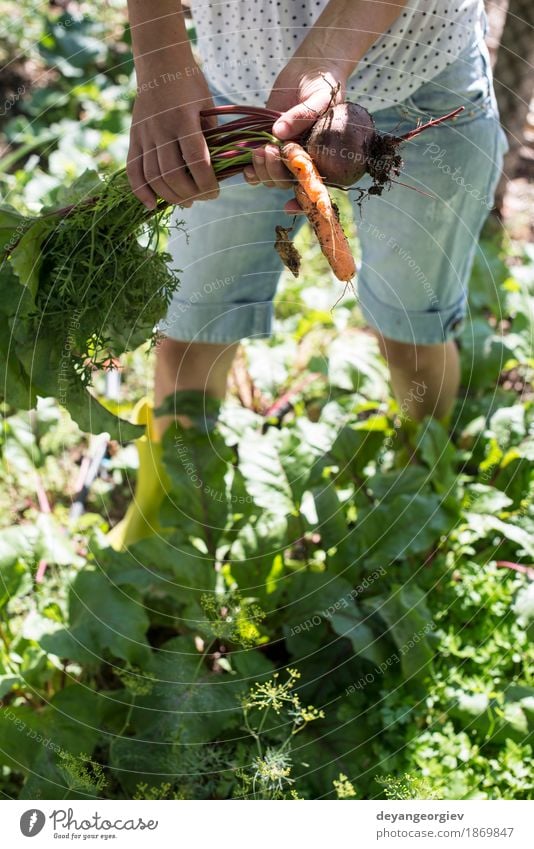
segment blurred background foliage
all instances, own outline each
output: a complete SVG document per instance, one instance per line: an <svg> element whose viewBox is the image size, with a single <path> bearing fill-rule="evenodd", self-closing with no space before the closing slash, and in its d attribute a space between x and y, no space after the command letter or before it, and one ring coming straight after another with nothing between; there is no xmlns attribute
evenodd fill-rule
<svg viewBox="0 0 534 849"><path fill-rule="evenodd" d="M135 488L138 461L136 447L81 433L54 399L42 399L30 414L3 404L0 440L0 794L7 798L373 798L532 798L534 687L532 674L534 491L532 318L534 297L531 77L532 3L489 1L491 44L504 123L513 142L497 204L480 244L471 281L471 314L461 338L463 385L450 434L434 422L410 431L390 394L384 365L351 292L332 310L340 293L306 227L298 237L305 264L299 281L284 275L276 303L275 333L270 341L245 341L231 375L229 397L215 433L187 436L207 487L220 494L203 516L193 487L168 438L165 456L174 494L160 514L170 536L141 543L131 555L109 551L104 535L122 516ZM0 0L0 195L22 210L37 210L89 166L109 171L124 164L135 83L124 2L44 2ZM153 355L143 347L122 359L120 373L95 377L98 396L126 416L138 400L151 393ZM215 543L205 534L208 521L225 531ZM351 610L335 604L360 586ZM384 676L375 668L396 653ZM192 505L186 521L175 505ZM285 707L280 715L271 706L278 698ZM213 704L227 708L222 723ZM299 666L301 679L286 669Z"/></svg>

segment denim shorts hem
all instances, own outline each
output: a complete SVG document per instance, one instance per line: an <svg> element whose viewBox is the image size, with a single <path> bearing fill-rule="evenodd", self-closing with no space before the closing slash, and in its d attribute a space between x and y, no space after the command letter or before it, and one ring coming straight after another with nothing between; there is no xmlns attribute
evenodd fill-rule
<svg viewBox="0 0 534 849"><path fill-rule="evenodd" d="M382 336L389 339L410 344L428 345L441 344L457 337L463 329L467 307L467 298L463 295L454 305L438 310L413 311L394 308L378 299L360 278L358 288L361 311L367 323Z"/></svg>
<svg viewBox="0 0 534 849"><path fill-rule="evenodd" d="M158 330L164 335L172 339L189 342L203 342L217 344L232 344L246 337L257 338L268 338L271 334L273 315L273 301L249 303L223 303L193 304L175 299L172 310L166 319L159 323Z"/></svg>

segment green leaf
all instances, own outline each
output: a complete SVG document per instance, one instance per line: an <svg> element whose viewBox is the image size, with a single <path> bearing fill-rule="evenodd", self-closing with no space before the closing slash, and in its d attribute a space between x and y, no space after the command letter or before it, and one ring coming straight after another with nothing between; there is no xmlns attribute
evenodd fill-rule
<svg viewBox="0 0 534 849"><path fill-rule="evenodd" d="M456 480L454 465L456 457L456 452L446 429L433 418L427 417L420 425L416 439L416 448L422 459L432 473L432 482L437 492L450 492Z"/></svg>
<svg viewBox="0 0 534 849"><path fill-rule="evenodd" d="M73 757L74 765L80 756L80 765L90 764L92 753L97 743L107 739L103 727L105 715L112 697L108 694L102 695L81 684L66 687L55 694L47 708L41 715L40 733L44 741L39 745L34 742L35 757L32 763L32 768L19 798L24 799L44 798L49 799L80 799L92 796L91 787L85 780L81 783L66 767L61 755L65 753ZM116 717L119 721L126 714L127 705L112 701Z"/></svg>
<svg viewBox="0 0 534 849"><path fill-rule="evenodd" d="M333 483L330 482L321 487L316 487L313 491L314 501L318 519L317 528L321 538L321 548L326 551L326 565L329 573L336 574L355 584L363 575L366 565L362 556L359 528L349 527L345 514L345 506L341 504L338 494Z"/></svg>
<svg viewBox="0 0 534 849"><path fill-rule="evenodd" d="M493 388L496 383L506 361L513 353L507 345L506 337L495 333L483 317L475 316L473 320L467 323L461 338L462 346L462 385L473 391Z"/></svg>
<svg viewBox="0 0 534 849"><path fill-rule="evenodd" d="M28 580L31 584L31 574L26 564L33 564L36 559L35 549L38 537L37 529L29 525L20 525L7 528L0 531L0 608L7 604L11 598L15 597L21 588L28 589Z"/></svg>
<svg viewBox="0 0 534 849"><path fill-rule="evenodd" d="M283 560L280 554L287 542L288 525L284 516L265 514L247 523L239 532L231 547L228 560L232 577L236 582L242 595L256 597L263 601L270 595L270 605L283 589L282 579L284 572Z"/></svg>
<svg viewBox="0 0 534 849"><path fill-rule="evenodd" d="M287 601L284 607L287 627L297 633L299 628L304 630L303 625L306 620L321 617L326 619L335 612L341 610L352 598L352 584L340 577L323 572L319 573L302 571L287 576L286 585Z"/></svg>
<svg viewBox="0 0 534 849"><path fill-rule="evenodd" d="M5 764L18 773L29 773L36 758L39 753L39 742L47 738L43 723L42 716L26 706L11 706L7 705L0 709L0 763Z"/></svg>
<svg viewBox="0 0 534 849"><path fill-rule="evenodd" d="M433 475L433 470L416 465L408 465L397 471L379 472L368 479L367 486L378 501L389 500L398 495L415 494L429 484Z"/></svg>
<svg viewBox="0 0 534 849"><path fill-rule="evenodd" d="M495 487L483 485L478 482L467 487L465 498L466 502L464 509L468 509L469 512L498 514L510 506L513 502L505 493Z"/></svg>
<svg viewBox="0 0 534 849"><path fill-rule="evenodd" d="M467 527L467 532L472 540L483 539L490 536L493 537L497 534L501 535L510 542L528 557L534 557L534 541L531 534L526 530L521 527L510 522L506 522L491 514L479 514L475 512L466 511L464 517Z"/></svg>
<svg viewBox="0 0 534 849"><path fill-rule="evenodd" d="M40 643L44 650L57 656L94 664L109 655L140 665L148 663L150 658L150 649L145 636L149 623L148 617L137 591L132 588L116 588L107 576L101 572L87 568L78 574L70 589L69 612L69 628L43 637Z"/></svg>
<svg viewBox="0 0 534 849"><path fill-rule="evenodd" d="M106 184L95 170L91 169L87 169L69 185L61 187L57 197L57 203L52 207L46 208L45 211L50 212L61 209L66 206L79 204L87 201L91 198L100 193L104 189Z"/></svg>
<svg viewBox="0 0 534 849"><path fill-rule="evenodd" d="M339 467L339 472L335 479L341 486L345 481L358 482L363 477L365 468L371 460L375 459L385 439L384 431L374 429L368 420L358 424L341 428L330 451L330 455Z"/></svg>
<svg viewBox="0 0 534 849"><path fill-rule="evenodd" d="M373 506L360 511L354 534L359 541L361 559L367 569L377 565L387 565L396 560L402 560L409 556L427 552L439 542L441 536L448 532L455 523L455 517L445 510L441 498L437 495L423 490L414 495L398 495L377 507Z"/></svg>
<svg viewBox="0 0 534 849"><path fill-rule="evenodd" d="M27 287L33 299L36 297L39 285L39 274L43 257L42 247L45 240L52 231L56 225L53 219L42 218L35 221L26 231L12 252L10 258L10 262L22 285Z"/></svg>
<svg viewBox="0 0 534 849"><path fill-rule="evenodd" d="M121 418L106 408L92 395L90 391L79 383L69 388L65 396L64 405L73 419L83 432L97 434L107 432L112 439L122 442L133 441L144 434L144 426L135 425Z"/></svg>
<svg viewBox="0 0 534 849"><path fill-rule="evenodd" d="M216 425L221 405L220 400L207 395L199 390L180 391L180 392L166 397L159 407L154 410L154 416L159 417L169 415L176 417L177 415L186 416L190 419L196 429L203 432L210 432Z"/></svg>
<svg viewBox="0 0 534 849"><path fill-rule="evenodd" d="M156 651L152 671L154 677L151 693L136 696L131 715L131 724L136 736L115 739L111 745L110 760L118 779L126 790L131 792L140 781L158 785L162 780L171 781L180 775L185 751L194 747L198 753L200 744L208 743L237 726L241 719L241 712L237 697L246 687L246 682L236 681L228 676L207 676L199 664L200 656L195 650L192 639L177 637L165 643Z"/></svg>
<svg viewBox="0 0 534 849"><path fill-rule="evenodd" d="M219 542L234 511L228 477L234 452L226 445L218 430L206 435L192 428L183 428L177 424L169 427L163 438L163 460L170 483L170 489L160 513L160 520L163 524L174 528L179 527L183 534L193 535L203 540L211 556L215 557Z"/></svg>
<svg viewBox="0 0 534 849"><path fill-rule="evenodd" d="M0 205L0 260L3 253L8 253L15 243L23 234L25 229L29 223L29 219L24 216L8 205Z"/></svg>
<svg viewBox="0 0 534 849"><path fill-rule="evenodd" d="M266 509L274 515L285 516L295 511L296 507L294 502L291 484L287 476L280 457L283 437L278 429L270 428L265 434L247 433L239 445L240 470L245 480L247 491L254 499L257 505Z"/></svg>
<svg viewBox="0 0 534 849"><path fill-rule="evenodd" d="M378 344L373 336L358 330L350 333L345 333L330 344L329 349L329 381L331 385L350 392L357 391L374 400L388 396L387 370L378 355Z"/></svg>
<svg viewBox="0 0 534 849"><path fill-rule="evenodd" d="M199 620L205 619L200 602L203 593L214 593L217 574L212 560L182 536L180 531L141 541L130 546L127 552L118 553L110 549L93 550L93 555L100 568L106 572L114 585L135 587L147 600L147 605L154 617L160 603L174 605L174 610L180 617L181 625L197 630Z"/></svg>
<svg viewBox="0 0 534 849"><path fill-rule="evenodd" d="M392 584L389 596L374 597L365 603L384 620L388 627L388 632L394 642L403 673L407 678L414 679L427 675L430 670L429 665L434 655L430 636L437 626L427 606L424 592L413 582L409 585Z"/></svg>
<svg viewBox="0 0 534 849"><path fill-rule="evenodd" d="M29 379L24 368L17 355L17 343L11 340L11 334L7 316L0 314L0 398L14 408L20 410L32 409L36 402L36 392Z"/></svg>
<svg viewBox="0 0 534 849"><path fill-rule="evenodd" d="M257 505L266 509L273 514L284 516L297 512L304 492L315 482L311 479L315 471L319 473L320 461L330 449L334 435L333 429L321 423L313 423L302 419L295 427L281 429L270 428L263 434L251 432L245 434L239 445L240 470L245 480L247 491L254 499Z"/></svg>
<svg viewBox="0 0 534 849"><path fill-rule="evenodd" d="M330 619L331 625L335 633L350 640L354 650L355 655L378 665L385 661L388 656L388 650L384 640L375 634L369 623L369 617L365 617L356 607L352 607L334 614Z"/></svg>

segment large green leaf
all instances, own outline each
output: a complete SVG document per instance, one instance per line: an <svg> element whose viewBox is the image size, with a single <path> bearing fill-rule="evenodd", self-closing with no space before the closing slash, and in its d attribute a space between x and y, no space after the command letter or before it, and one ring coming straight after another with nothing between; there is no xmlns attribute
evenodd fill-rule
<svg viewBox="0 0 534 849"><path fill-rule="evenodd" d="M416 444L418 452L432 474L432 483L437 492L452 492L456 479L454 468L456 453L447 430L434 419L428 417L421 424L418 431Z"/></svg>
<svg viewBox="0 0 534 849"><path fill-rule="evenodd" d="M323 572L302 571L288 576L286 584L287 601L284 607L286 626L296 632L307 620L311 620L314 625L320 617L326 619L335 612L344 609L346 603L351 601L353 588L351 583L337 576Z"/></svg>
<svg viewBox="0 0 534 849"><path fill-rule="evenodd" d="M21 525L7 528L0 531L0 608L7 604L11 598L15 597L21 588L27 589L31 582L31 573L28 567L36 561L36 548L39 534L36 528L30 525Z"/></svg>
<svg viewBox="0 0 534 849"><path fill-rule="evenodd" d="M377 565L387 566L392 561L404 559L409 556L426 552L439 542L441 536L448 532L455 523L455 517L445 510L441 498L435 494L423 490L413 495L405 494L396 496L378 506L370 506L359 514L355 532L360 548L360 557L367 568Z"/></svg>
<svg viewBox="0 0 534 849"><path fill-rule="evenodd" d="M284 576L283 549L289 541L287 537L288 525L284 516L264 514L243 526L232 545L227 559L229 563L231 575L236 582L242 595L256 597L271 607L283 590Z"/></svg>
<svg viewBox="0 0 534 849"><path fill-rule="evenodd" d="M364 469L371 460L375 459L385 438L385 432L373 427L371 419L358 424L341 428L329 453L331 457L339 467L339 471L336 477L336 482L340 485L348 481L359 484L364 474Z"/></svg>
<svg viewBox="0 0 534 849"><path fill-rule="evenodd" d="M433 470L417 465L409 464L401 469L378 473L370 477L367 482L367 487L378 501L389 500L398 495L413 495L417 493L428 485L433 475Z"/></svg>
<svg viewBox="0 0 534 849"><path fill-rule="evenodd" d="M280 430L271 427L263 434L251 432L246 434L239 444L240 470L245 480L247 489L259 506L274 514L285 515L296 512L300 506L303 494L315 482L310 478L315 471L320 475L320 468L315 467L330 449L334 438L334 430L325 424L303 420L298 422L294 428L284 428Z"/></svg>
<svg viewBox="0 0 534 849"><path fill-rule="evenodd" d="M153 411L156 417L170 415L174 417L179 415L188 417L198 431L208 432L214 429L221 406L220 400L212 397L199 390L189 390L176 393L165 398L163 402Z"/></svg>
<svg viewBox="0 0 534 849"><path fill-rule="evenodd" d="M0 316L0 398L12 407L19 410L30 409L35 406L37 397L35 389L32 385L17 355L15 346L9 346L9 326L5 316Z"/></svg>
<svg viewBox="0 0 534 849"><path fill-rule="evenodd" d="M14 270L23 286L27 287L33 298L36 297L39 285L39 274L43 258L42 247L45 240L56 226L54 220L49 218L42 218L35 221L26 231L11 254L10 261Z"/></svg>
<svg viewBox="0 0 534 849"><path fill-rule="evenodd" d="M384 640L374 632L367 617L353 605L336 613L330 619L331 625L335 633L350 640L356 655L377 665L382 663L388 658L388 647Z"/></svg>
<svg viewBox="0 0 534 849"><path fill-rule="evenodd" d="M44 636L40 645L47 651L58 656L93 664L97 663L109 655L140 665L149 662L150 650L145 635L150 623L138 592L131 587L116 588L108 576L91 568L85 568L76 578L70 590L69 613L69 628Z"/></svg>
<svg viewBox="0 0 534 849"><path fill-rule="evenodd" d="M388 632L396 647L396 659L401 665L402 671L407 678L414 679L428 675L430 671L430 664L434 655L432 636L437 627L427 606L425 594L413 581L410 585L392 585L389 595L373 597L365 605L378 614L388 626Z"/></svg>
<svg viewBox="0 0 534 849"><path fill-rule="evenodd" d="M169 493L160 513L160 518L163 524L173 528L179 527L183 534L190 534L203 540L211 557L215 557L217 548L234 510L231 495L229 478L233 453L218 432L203 433L194 428L184 428L177 424L169 427L163 439L163 460L170 483Z"/></svg>
<svg viewBox="0 0 534 849"><path fill-rule="evenodd" d="M375 338L371 335L358 330L344 334L333 341L329 348L328 376L331 385L350 392L356 391L375 400L387 396L388 392L387 383L387 371L384 365L378 357L378 345Z"/></svg>
<svg viewBox="0 0 534 849"><path fill-rule="evenodd" d="M248 493L253 497L257 505L277 515L285 516L295 511L296 507L290 482L283 466L280 455L282 447L282 432L271 427L265 434L247 433L239 445L240 470L245 480Z"/></svg>
<svg viewBox="0 0 534 849"><path fill-rule="evenodd" d="M39 753L39 736L43 741L47 737L41 716L28 706L12 706L6 705L0 711L0 763L8 766L16 772L27 774L31 769L36 757Z"/></svg>
<svg viewBox="0 0 534 849"><path fill-rule="evenodd" d="M503 693L499 693L495 698L489 698L485 693L471 693L458 689L449 691L450 700L449 711L452 718L473 730L484 740L490 741L492 745L503 743L508 739L527 742L534 732L534 687L510 687Z"/></svg>
<svg viewBox="0 0 534 849"><path fill-rule="evenodd" d="M130 791L141 781L156 784L178 778L181 772L180 765L186 751L215 739L235 726L240 721L241 713L237 697L245 688L244 684L227 676L207 676L202 673L199 653L195 651L193 641L179 636L167 642L157 650L152 667L153 683L150 694L136 696L131 715L131 724L137 736L115 739L111 747L111 763L121 784Z"/></svg>
<svg viewBox="0 0 534 849"><path fill-rule="evenodd" d="M143 435L144 427L128 422L106 408L93 396L89 390L84 388L80 382L68 388L65 398L65 406L72 418L83 432L98 434L107 432L112 439L122 442L132 441Z"/></svg>
<svg viewBox="0 0 534 849"><path fill-rule="evenodd" d="M534 539L528 531L516 524L502 520L496 516L488 513L481 514L467 510L464 516L467 534L472 540L488 538L493 542L498 534L506 540L513 544L513 548L517 549L526 556L530 558L534 557Z"/></svg>
<svg viewBox="0 0 534 849"><path fill-rule="evenodd" d="M7 254L22 235L29 223L29 219L19 213L9 205L0 205L0 262L5 251Z"/></svg>
<svg viewBox="0 0 534 849"><path fill-rule="evenodd" d="M79 778L79 767L90 767L93 751L98 743L107 739L104 719L111 700L114 708L115 720L123 722L128 706L126 699L122 705L119 700L97 692L82 684L74 684L57 692L41 716L40 732L46 742L34 746L34 756L29 774L19 798L26 799L44 798L51 799L77 799L98 796L96 789L91 783L89 774ZM69 758L66 762L63 758L64 754Z"/></svg>
<svg viewBox="0 0 534 849"><path fill-rule="evenodd" d="M505 336L494 331L483 317L475 316L471 321L467 323L462 335L462 384L470 392L493 388L496 383L506 361L514 352L509 348Z"/></svg>

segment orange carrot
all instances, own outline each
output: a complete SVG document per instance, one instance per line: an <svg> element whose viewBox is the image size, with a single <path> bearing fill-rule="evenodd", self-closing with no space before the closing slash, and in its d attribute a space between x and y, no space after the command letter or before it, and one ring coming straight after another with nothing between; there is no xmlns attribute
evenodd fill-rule
<svg viewBox="0 0 534 849"><path fill-rule="evenodd" d="M311 158L301 145L295 142L287 142L281 146L281 159L296 179L295 197L308 218L316 234L322 251L338 280L349 282L356 275L356 267L350 246L341 226L336 208L333 204L321 177Z"/></svg>

